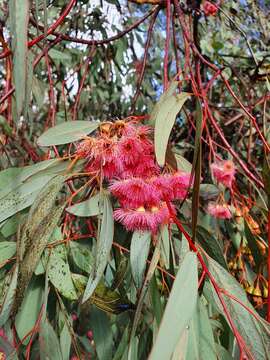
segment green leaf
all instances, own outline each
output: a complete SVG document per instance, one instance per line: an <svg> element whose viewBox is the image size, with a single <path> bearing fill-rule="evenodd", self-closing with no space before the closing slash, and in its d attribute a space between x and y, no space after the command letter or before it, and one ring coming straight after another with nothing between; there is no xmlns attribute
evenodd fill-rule
<svg viewBox="0 0 270 360"><path fill-rule="evenodd" d="M71 255L75 265L80 269L85 272L89 274L90 273L93 266L94 260L93 256L88 245L89 244L84 244L74 241L69 242Z"/></svg>
<svg viewBox="0 0 270 360"><path fill-rule="evenodd" d="M14 272L10 275L11 279L9 287L6 294L5 295L4 301L1 307L0 318L0 328L5 324L8 319L12 309L13 303L15 296L17 284L18 276L18 266L16 266L13 271Z"/></svg>
<svg viewBox="0 0 270 360"><path fill-rule="evenodd" d="M92 306L90 314L90 319L91 329L93 332L93 336L96 347L97 354L99 360L108 359L112 359L113 340L112 327L109 320L108 315L104 312Z"/></svg>
<svg viewBox="0 0 270 360"><path fill-rule="evenodd" d="M131 270L134 281L137 288L141 287L143 281L144 273L146 266L146 261L148 256L151 240L151 232L142 232L134 231L131 241L130 254L130 258Z"/></svg>
<svg viewBox="0 0 270 360"><path fill-rule="evenodd" d="M210 257L217 261L223 268L227 270L227 264L224 258L222 245L218 239L207 231L204 227L198 225L197 228L197 240Z"/></svg>
<svg viewBox="0 0 270 360"><path fill-rule="evenodd" d="M61 331L60 336L60 346L63 359L64 360L70 360L70 351L72 340L70 332L68 327L66 323L65 323Z"/></svg>
<svg viewBox="0 0 270 360"><path fill-rule="evenodd" d="M28 218L18 239L17 244L18 245L17 256L19 263L19 277L18 281L21 285L17 289L16 296L16 300L13 311L15 314L23 299L25 290L28 284L51 235L56 227L62 213L64 206L59 206L55 205L56 198L63 184L65 177L61 176L58 176L53 179L47 185L39 195L33 204L29 212Z"/></svg>
<svg viewBox="0 0 270 360"><path fill-rule="evenodd" d="M195 173L194 180L192 195L192 237L195 242L196 229L198 217L199 205L199 195L200 189L201 175L202 147L201 140L203 115L202 114L201 102L197 99L196 104L196 129L195 138L194 153L192 166L192 170L191 174Z"/></svg>
<svg viewBox="0 0 270 360"><path fill-rule="evenodd" d="M28 47L27 43L28 35L29 9L29 0L10 0L10 9L9 13L11 18L12 38L13 59L14 69L14 79L16 102L17 118L17 122L18 122L23 108L23 104L25 99L26 89L27 67L27 59Z"/></svg>
<svg viewBox="0 0 270 360"><path fill-rule="evenodd" d="M66 209L68 212L76 216L83 217L97 216L98 215L102 213L102 200L99 193L89 199L80 203L71 206Z"/></svg>
<svg viewBox="0 0 270 360"><path fill-rule="evenodd" d="M70 300L76 300L77 296L75 288L73 283L69 266L67 262L63 260L60 254L56 251L52 251L49 259L48 266L48 277L50 281L59 292L61 294L66 298Z"/></svg>
<svg viewBox="0 0 270 360"><path fill-rule="evenodd" d="M60 347L59 340L56 333L51 325L47 319L41 323L39 335L40 353L40 360L46 360L50 359L57 360L63 360L63 359Z"/></svg>
<svg viewBox="0 0 270 360"><path fill-rule="evenodd" d="M160 166L164 166L167 147L168 142L171 131L175 121L176 116L179 112L187 99L191 95L188 93L184 93L179 94L174 94L161 99L156 105L153 111L152 120L155 124L154 134L155 152L157 161Z"/></svg>
<svg viewBox="0 0 270 360"><path fill-rule="evenodd" d="M180 170L190 173L192 169L192 164L182 156L179 154L175 152L174 151L174 155L177 163L177 169Z"/></svg>
<svg viewBox="0 0 270 360"><path fill-rule="evenodd" d="M100 124L96 122L84 121L67 121L53 127L49 129L38 138L37 142L39 146L47 146L60 145L70 143L84 138L84 137L97 129Z"/></svg>
<svg viewBox="0 0 270 360"><path fill-rule="evenodd" d="M14 242L6 241L2 241L4 242L0 242L0 264L4 262L14 256L16 252L16 243Z"/></svg>
<svg viewBox="0 0 270 360"><path fill-rule="evenodd" d="M259 360L267 359L270 349L270 325L256 313L256 318L239 303L228 296L222 295L228 311L235 325L246 344L247 348L252 355L254 359ZM226 289L226 292L236 298L255 314L255 310L249 302L245 292L233 276L227 272L216 262L212 259L208 257L208 268L220 288ZM211 304L215 305L219 312L223 314L223 309L213 287L206 281L204 292L207 299Z"/></svg>
<svg viewBox="0 0 270 360"><path fill-rule="evenodd" d="M220 194L220 190L216 185L210 184L201 184L200 186L200 190L199 195L203 200L207 201L211 200L215 200L218 196Z"/></svg>
<svg viewBox="0 0 270 360"><path fill-rule="evenodd" d="M16 317L15 322L16 330L18 335L21 340L31 331L35 324L38 318L41 309L43 297L43 289L42 284L39 280L35 279L31 281L28 287L20 309ZM27 345L30 339L31 334L25 338L23 342L24 345Z"/></svg>
<svg viewBox="0 0 270 360"><path fill-rule="evenodd" d="M217 358L216 350L215 345L213 333L210 321L208 316L207 311L205 306L200 298L198 298L197 307L189 327L188 332L188 341L187 348L186 359L191 360L216 360Z"/></svg>
<svg viewBox="0 0 270 360"><path fill-rule="evenodd" d="M82 302L86 301L90 298L99 282L102 276L107 264L113 240L114 230L113 211L111 203L109 197L106 195L101 195L103 198L104 206L100 232L98 237L95 258L95 264L89 278L85 291Z"/></svg>
<svg viewBox="0 0 270 360"><path fill-rule="evenodd" d="M160 230L161 244L161 261L163 262L166 269L169 269L170 263L170 235L169 230L167 225L163 225Z"/></svg>
<svg viewBox="0 0 270 360"><path fill-rule="evenodd" d="M263 261L263 258L259 249L257 245L255 236L252 233L246 221L245 221L244 225L244 229L247 241L256 265L257 269L259 269Z"/></svg>
<svg viewBox="0 0 270 360"><path fill-rule="evenodd" d="M158 333L157 337L150 355L149 360L170 359L180 338L182 333L192 317L196 308L197 298L198 279L196 254L189 252L185 257L183 262L178 272L166 307L164 313Z"/></svg>

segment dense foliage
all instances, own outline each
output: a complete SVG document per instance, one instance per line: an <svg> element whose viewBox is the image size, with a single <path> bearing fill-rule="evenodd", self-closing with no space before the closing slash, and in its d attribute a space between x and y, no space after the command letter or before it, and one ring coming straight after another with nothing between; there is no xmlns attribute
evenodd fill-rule
<svg viewBox="0 0 270 360"><path fill-rule="evenodd" d="M0 2L0 75L1 79L0 118L0 359L115 359L185 359L189 360L268 359L270 352L270 159L269 105L270 93L269 63L270 29L270 1L257 1L99 0L10 0Z"/></svg>

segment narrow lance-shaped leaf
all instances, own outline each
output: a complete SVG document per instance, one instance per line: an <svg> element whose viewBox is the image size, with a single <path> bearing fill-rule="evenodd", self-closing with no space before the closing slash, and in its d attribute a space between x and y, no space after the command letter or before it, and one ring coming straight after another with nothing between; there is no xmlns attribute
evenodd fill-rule
<svg viewBox="0 0 270 360"><path fill-rule="evenodd" d="M197 269L197 261L196 254L189 252L186 255L176 277L161 323L155 344L150 355L149 360L170 359L183 331L188 324L194 313L197 301L198 276Z"/></svg>
<svg viewBox="0 0 270 360"><path fill-rule="evenodd" d="M172 95L168 96L162 97L159 102L155 107L153 111L153 115L151 117L155 127L154 134L155 152L157 161L160 166L164 166L166 154L167 146L170 134L175 121L176 116L179 112L187 99L190 95L189 93L171 94L171 90L169 89L167 91Z"/></svg>
<svg viewBox="0 0 270 360"><path fill-rule="evenodd" d="M267 359L270 352L270 325L256 313L256 318L245 308L231 297L224 294L223 298L230 315L238 331L241 335L246 344L246 348L256 360L262 360ZM255 310L249 302L244 291L234 277L227 272L216 262L212 259L208 258L209 268L219 287L226 289L226 293L235 298L251 310L251 312L255 312ZM204 292L207 300L215 306L221 314L223 313L223 309L217 296L214 290L207 281L204 287Z"/></svg>
<svg viewBox="0 0 270 360"><path fill-rule="evenodd" d="M144 272L145 271L146 263L149 251L151 240L151 232L134 232L132 237L130 251L130 259L131 269L134 281L137 288L140 288L142 284Z"/></svg>
<svg viewBox="0 0 270 360"><path fill-rule="evenodd" d="M10 0L10 12L12 31L13 36L12 41L13 56L14 70L14 80L16 100L17 123L22 112L23 106L25 100L26 92L27 64L27 60L28 46L27 42L28 34L29 10L29 0Z"/></svg>
<svg viewBox="0 0 270 360"><path fill-rule="evenodd" d="M195 172L193 189L192 196L192 233L193 241L195 241L196 230L197 224L199 204L199 196L201 177L201 159L202 153L201 155L202 149L201 141L202 127L202 120L203 122L202 109L199 100L197 100L196 105L196 124L195 145L194 156L193 160L192 169L192 177Z"/></svg>
<svg viewBox="0 0 270 360"><path fill-rule="evenodd" d="M114 229L113 212L112 206L109 197L106 195L102 195L104 204L103 209L103 215L102 217L100 233L97 241L97 245L95 259L95 265L94 265L87 284L83 298L83 302L87 301L90 298L99 282L102 276L107 264L113 240Z"/></svg>

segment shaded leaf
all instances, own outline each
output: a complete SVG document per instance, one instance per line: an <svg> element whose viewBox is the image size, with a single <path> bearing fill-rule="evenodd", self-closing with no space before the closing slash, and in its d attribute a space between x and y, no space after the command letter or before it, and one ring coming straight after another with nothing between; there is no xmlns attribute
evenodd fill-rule
<svg viewBox="0 0 270 360"><path fill-rule="evenodd" d="M227 270L227 264L224 258L222 245L218 239L207 231L204 227L200 226L197 226L197 240L210 257L217 261L223 268Z"/></svg>
<svg viewBox="0 0 270 360"><path fill-rule="evenodd" d="M0 242L0 264L4 262L14 256L16 252L16 244L15 242L7 241L2 241L4 242Z"/></svg>
<svg viewBox="0 0 270 360"><path fill-rule="evenodd" d="M77 296L75 288L72 279L71 274L68 263L62 259L61 255L57 251L52 251L52 252L49 258L48 267L48 277L50 281L59 292L61 294L66 298L70 300L76 300Z"/></svg>
<svg viewBox="0 0 270 360"><path fill-rule="evenodd" d="M109 197L106 195L101 195L103 198L104 206L100 232L98 237L95 258L95 264L88 280L87 286L82 301L84 302L91 297L102 276L107 264L113 240L114 228L113 211L111 203Z"/></svg>
<svg viewBox="0 0 270 360"><path fill-rule="evenodd" d="M113 342L113 338L112 329L108 316L106 313L94 307L90 311L90 319L91 329L93 332L94 341L96 345L96 349L99 360L108 359L112 359Z"/></svg>
<svg viewBox="0 0 270 360"><path fill-rule="evenodd" d="M27 43L28 35L29 7L29 0L10 0L10 10L12 33L13 34L12 41L13 56L14 72L14 80L16 100L17 120L18 121L22 111L26 93L27 64L27 59L28 47Z"/></svg>
<svg viewBox="0 0 270 360"><path fill-rule="evenodd" d="M17 314L15 320L15 324L17 333L21 341L30 331L31 331L35 324L38 318L41 308L42 304L43 290L42 284L39 280L35 279L31 281L28 287L20 309ZM23 344L27 344L30 340L31 334L23 340Z"/></svg>
<svg viewBox="0 0 270 360"><path fill-rule="evenodd" d="M6 294L5 293L5 298L1 308L0 317L0 328L5 324L9 317L13 304L15 296L17 284L18 276L18 267L17 265L14 269L13 273L11 275L11 279L9 287Z"/></svg>
<svg viewBox="0 0 270 360"><path fill-rule="evenodd" d="M245 342L248 349L256 360L262 360L267 358L270 351L270 325L257 314L256 318L251 314L240 304L228 296L222 295L227 308L234 323ZM233 276L227 272L216 262L212 259L208 258L209 269L220 288L226 289L226 292L236 298L253 312L256 312L248 300L245 292ZM219 311L223 314L223 309L213 287L207 282L206 285L206 291L205 293L208 301L216 306Z"/></svg>
<svg viewBox="0 0 270 360"><path fill-rule="evenodd" d="M99 193L87 200L71 206L65 210L72 214L81 217L87 217L94 216L98 215L102 213L102 198L101 200L100 195Z"/></svg>
<svg viewBox="0 0 270 360"><path fill-rule="evenodd" d="M146 261L148 256L151 240L151 232L139 232L135 231L132 236L130 250L130 260L132 275L135 282L136 287L139 288L141 287L143 281L144 273L146 266Z"/></svg>
<svg viewBox="0 0 270 360"><path fill-rule="evenodd" d="M60 145L69 143L80 140L89 134L97 129L100 124L96 122L82 121L67 121L53 127L49 129L39 137L37 142L39 146L45 146Z"/></svg>
<svg viewBox="0 0 270 360"><path fill-rule="evenodd" d="M53 328L49 322L47 318L41 323L39 335L40 353L40 359L43 360L53 359L54 360L63 360L63 359L60 347L59 340L56 333Z"/></svg>

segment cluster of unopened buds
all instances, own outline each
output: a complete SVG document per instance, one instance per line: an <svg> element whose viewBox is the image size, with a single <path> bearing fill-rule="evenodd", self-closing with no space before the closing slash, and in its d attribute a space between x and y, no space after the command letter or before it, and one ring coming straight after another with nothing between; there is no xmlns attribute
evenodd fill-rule
<svg viewBox="0 0 270 360"><path fill-rule="evenodd" d="M217 162L211 164L211 170L214 177L218 183L226 187L231 189L235 176L235 172L236 172L234 164L231 160L226 160ZM209 214L216 218L225 219L231 219L232 215L228 205L223 201L221 203L217 203L209 202L207 210Z"/></svg>
<svg viewBox="0 0 270 360"><path fill-rule="evenodd" d="M77 156L87 160L86 171L95 173L98 172L109 182L109 189L119 202L119 208L114 211L114 218L125 226L126 230L133 231L137 230L148 231L156 233L160 225L167 224L171 221L171 216L166 203L170 202L170 209L175 210L172 201L182 199L186 197L190 181L190 174L183 172L177 172L171 169L166 172L162 172L155 160L154 147L151 137L151 127L140 125L133 121L117 121L114 123L108 122L101 124L99 134L95 137L87 138L77 146Z"/></svg>
<svg viewBox="0 0 270 360"><path fill-rule="evenodd" d="M214 4L208 1L204 1L203 5L203 9L205 16L214 16L216 15L218 11L218 7Z"/></svg>

